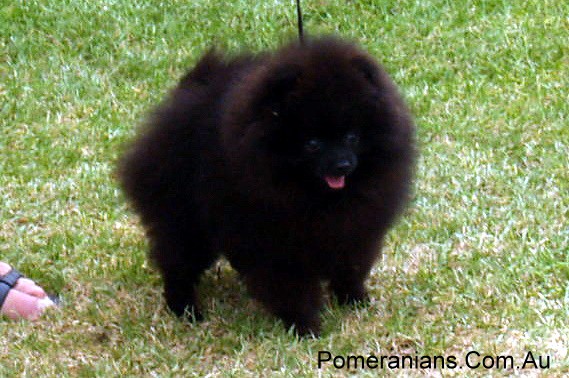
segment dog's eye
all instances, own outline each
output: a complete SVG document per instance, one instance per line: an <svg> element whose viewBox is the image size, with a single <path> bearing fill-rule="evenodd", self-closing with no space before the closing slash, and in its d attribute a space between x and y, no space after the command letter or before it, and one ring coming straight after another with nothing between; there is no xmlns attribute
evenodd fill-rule
<svg viewBox="0 0 569 378"><path fill-rule="evenodd" d="M316 139L309 139L304 145L305 152L306 151L310 153L314 153L318 151L322 148L322 143L320 140Z"/></svg>
<svg viewBox="0 0 569 378"><path fill-rule="evenodd" d="M345 136L344 140L345 144L351 147L354 147L358 145L360 140L359 135L358 135L355 133L349 133Z"/></svg>

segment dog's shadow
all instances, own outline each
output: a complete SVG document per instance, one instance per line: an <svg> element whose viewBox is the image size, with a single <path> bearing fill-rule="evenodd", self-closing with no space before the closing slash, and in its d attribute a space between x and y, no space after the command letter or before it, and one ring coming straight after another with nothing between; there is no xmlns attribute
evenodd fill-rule
<svg viewBox="0 0 569 378"><path fill-rule="evenodd" d="M221 259L203 275L198 288L200 304L208 327L221 327L226 330L242 334L261 336L269 335L276 336L286 333L293 337L297 337L292 329L285 329L282 321L268 311L248 293L246 286L241 280L238 274L225 259ZM325 290L324 305L321 311L323 334L327 334L341 328L343 321L355 311L360 311L370 307L370 302L366 302L349 305L340 305L335 297L328 294L330 290ZM199 327L200 322L194 324Z"/></svg>

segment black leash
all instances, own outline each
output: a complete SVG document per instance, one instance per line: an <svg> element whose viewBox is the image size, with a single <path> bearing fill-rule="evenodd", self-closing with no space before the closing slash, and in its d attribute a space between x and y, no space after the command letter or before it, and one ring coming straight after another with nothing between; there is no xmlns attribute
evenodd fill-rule
<svg viewBox="0 0 569 378"><path fill-rule="evenodd" d="M296 0L297 15L297 19L299 38L300 42L303 43L304 41L303 23L301 7L300 2L300 0Z"/></svg>

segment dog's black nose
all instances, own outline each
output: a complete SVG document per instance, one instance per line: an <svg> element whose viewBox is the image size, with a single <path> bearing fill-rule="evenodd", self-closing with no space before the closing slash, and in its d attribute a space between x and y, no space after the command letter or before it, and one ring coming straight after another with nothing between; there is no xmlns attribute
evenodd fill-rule
<svg viewBox="0 0 569 378"><path fill-rule="evenodd" d="M343 159L336 162L334 167L333 168L333 174L336 176L344 176L350 174L353 170L355 166L354 162L348 159Z"/></svg>

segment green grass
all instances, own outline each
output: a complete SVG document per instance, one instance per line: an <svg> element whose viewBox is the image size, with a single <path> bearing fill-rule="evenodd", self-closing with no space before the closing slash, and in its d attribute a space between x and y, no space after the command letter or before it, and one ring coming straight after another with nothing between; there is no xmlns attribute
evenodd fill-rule
<svg viewBox="0 0 569 378"><path fill-rule="evenodd" d="M304 1L306 29L312 33L337 33L358 41L384 64L401 88L416 115L421 152L414 202L387 239L384 257L370 278L371 304L351 311L331 305L323 312L324 334L319 340L297 340L247 296L235 273L223 263L202 282L207 321L195 325L178 321L164 309L159 276L146 262L144 233L127 207L113 175L116 159L143 117L200 55L214 44L231 51L272 48L295 35L294 1L124 1L16 0L0 4L0 256L63 297L63 308L36 323L0 321L0 376L236 376L254 376L403 375L481 375L538 374L532 370L336 370L328 363L321 371L316 368L318 350L330 350L334 355L405 354L457 356L460 363L468 351L521 358L528 351L552 357L547 376L563 376L569 372L569 126L569 18L569 3L555 0Z"/></svg>

